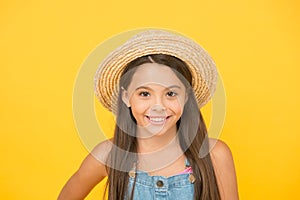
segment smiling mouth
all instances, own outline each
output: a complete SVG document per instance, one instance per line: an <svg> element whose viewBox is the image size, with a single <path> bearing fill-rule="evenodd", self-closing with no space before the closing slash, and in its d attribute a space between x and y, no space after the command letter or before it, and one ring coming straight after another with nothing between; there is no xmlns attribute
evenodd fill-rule
<svg viewBox="0 0 300 200"><path fill-rule="evenodd" d="M164 117L166 116L161 117L163 116L146 116L146 117L151 124L160 125L160 124L164 124L166 121L170 116Z"/></svg>

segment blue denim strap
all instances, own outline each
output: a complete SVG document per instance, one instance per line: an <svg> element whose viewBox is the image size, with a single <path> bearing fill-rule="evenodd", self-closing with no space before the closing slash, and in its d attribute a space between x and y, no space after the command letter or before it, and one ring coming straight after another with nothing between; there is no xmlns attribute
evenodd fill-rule
<svg viewBox="0 0 300 200"><path fill-rule="evenodd" d="M187 158L185 161L185 166L188 167L190 166L190 164Z"/></svg>

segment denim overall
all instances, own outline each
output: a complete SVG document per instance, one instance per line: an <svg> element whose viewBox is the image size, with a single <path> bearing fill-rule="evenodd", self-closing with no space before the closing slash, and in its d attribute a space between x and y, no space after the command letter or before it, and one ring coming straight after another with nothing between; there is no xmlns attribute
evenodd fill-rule
<svg viewBox="0 0 300 200"><path fill-rule="evenodd" d="M160 176L150 176L145 172L137 170L135 175L130 175L129 179L128 192L130 195L134 181L134 176L136 176L136 180L133 199L136 200L142 200L140 199L147 200L193 200L194 190L194 176L190 173L179 174L172 176L168 177ZM186 159L186 167L189 167L189 163Z"/></svg>

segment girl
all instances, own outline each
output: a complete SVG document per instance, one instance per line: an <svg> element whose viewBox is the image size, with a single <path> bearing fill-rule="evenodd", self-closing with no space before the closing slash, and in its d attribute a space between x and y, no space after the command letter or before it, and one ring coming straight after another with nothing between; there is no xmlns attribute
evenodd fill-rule
<svg viewBox="0 0 300 200"><path fill-rule="evenodd" d="M79 169L68 181L57 199L84 199L95 185L108 175L106 191L110 200L149 199L191 199L233 200L238 199L237 185L233 161L230 150L226 144L218 140L208 139L206 127L199 108L205 105L211 97L215 90L217 72L214 63L207 53L197 44L189 39L175 34L160 30L149 30L140 33L130 39L103 60L96 74L95 84L96 94L100 102L108 109L116 114L116 123L114 137L99 144L94 149L85 159Z"/></svg>

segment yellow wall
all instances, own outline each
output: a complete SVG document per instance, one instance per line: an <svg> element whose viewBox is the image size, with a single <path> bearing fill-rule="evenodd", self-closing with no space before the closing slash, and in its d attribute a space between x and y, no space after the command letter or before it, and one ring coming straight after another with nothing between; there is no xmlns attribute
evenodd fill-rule
<svg viewBox="0 0 300 200"><path fill-rule="evenodd" d="M85 1L81 4L74 1L57 1L11 1L1 2L0 15L0 76L1 98L0 108L1 132L0 199L55 199L63 185L79 166L81 162L88 152L79 137L73 120L72 102L74 83L81 65L93 49L108 38L123 31L145 27L165 28L178 31L194 39L207 49L217 63L226 91L226 118L221 137L231 148L234 155L238 179L240 197L244 200L287 199L299 199L300 175L300 165L299 103L300 25L299 3L295 1L242 0L216 1L161 1L156 0L148 1L135 0L121 1ZM99 184L86 199L97 199L103 188ZM111 123L109 120L103 130L110 130Z"/></svg>

